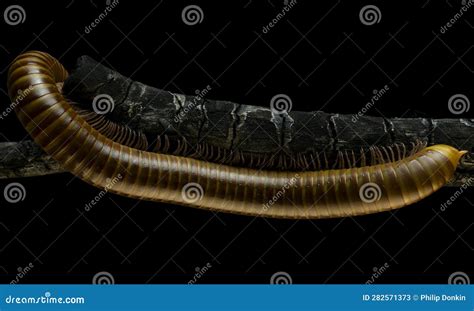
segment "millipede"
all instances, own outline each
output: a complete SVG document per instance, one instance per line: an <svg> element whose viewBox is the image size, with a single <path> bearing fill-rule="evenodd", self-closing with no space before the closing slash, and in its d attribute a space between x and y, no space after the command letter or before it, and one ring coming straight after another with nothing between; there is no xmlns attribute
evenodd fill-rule
<svg viewBox="0 0 474 311"><path fill-rule="evenodd" d="M259 170L253 168L225 165L189 157L150 151L146 139L140 134L80 110L62 94L61 87L68 74L60 62L47 53L32 51L20 55L13 61L8 74L8 91L13 102L26 89L30 89L14 108L18 119L37 144L55 159L62 167L86 182L114 193L136 199L171 203L216 211L257 216L284 218L312 219L361 215L391 210L412 204L428 196L443 186L452 178L462 156L466 153L448 145L415 146L410 154L395 155L392 148L372 149L372 161L358 161L351 157L351 153L340 153L338 163L346 163L339 168L317 170L293 171ZM116 175L121 177L119 182L109 183ZM189 196L188 189L195 192Z"/></svg>

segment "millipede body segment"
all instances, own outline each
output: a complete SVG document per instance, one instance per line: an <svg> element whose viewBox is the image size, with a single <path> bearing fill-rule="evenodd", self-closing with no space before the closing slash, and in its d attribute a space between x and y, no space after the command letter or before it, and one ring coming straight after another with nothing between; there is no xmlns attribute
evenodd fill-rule
<svg viewBox="0 0 474 311"><path fill-rule="evenodd" d="M15 107L16 114L23 125L36 142L66 169L92 185L99 187L107 187L109 191L122 195L139 199L172 203L219 211L249 215L288 218L324 218L360 215L396 209L413 203L429 195L440 188L452 177L460 159L465 152L446 145L438 145L427 147L410 156L394 162L354 168L299 172L269 171L223 165L183 157L140 150L115 141L113 137L103 135L72 107L56 86L67 78L67 72L55 58L43 52L28 52L16 58L9 71L8 86L12 101L24 90L30 90ZM183 191L190 185L198 185L201 192L197 197L188 197ZM369 185L376 197L366 197L364 192ZM120 181L112 185L108 182L116 176L121 176Z"/></svg>

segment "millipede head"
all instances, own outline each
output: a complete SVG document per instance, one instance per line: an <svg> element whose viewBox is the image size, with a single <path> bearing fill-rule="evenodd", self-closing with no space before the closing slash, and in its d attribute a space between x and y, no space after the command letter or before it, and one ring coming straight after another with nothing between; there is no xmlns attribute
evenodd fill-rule
<svg viewBox="0 0 474 311"><path fill-rule="evenodd" d="M445 157L449 159L453 166L453 167L457 167L459 160L469 151L461 150L461 151L451 146L442 144L437 144L439 145L434 145L426 148L426 150L430 150L438 152L444 155Z"/></svg>

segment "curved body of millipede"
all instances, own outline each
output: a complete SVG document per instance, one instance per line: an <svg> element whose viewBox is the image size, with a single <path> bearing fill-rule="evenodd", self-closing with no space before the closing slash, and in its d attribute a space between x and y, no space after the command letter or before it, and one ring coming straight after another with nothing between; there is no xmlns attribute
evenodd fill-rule
<svg viewBox="0 0 474 311"><path fill-rule="evenodd" d="M8 81L9 94L13 101L24 90L29 89L15 107L16 114L23 125L36 142L65 168L85 181L97 187L106 187L111 192L138 199L165 202L219 211L249 215L288 218L325 218L360 215L396 209L413 203L429 195L441 187L452 177L460 159L465 152L446 145L429 146L401 160L382 164L346 169L301 172L267 171L221 165L189 158L144 151L118 142L102 134L82 117L63 96L57 87L67 76L67 72L55 58L43 52L28 52L16 58L10 67ZM120 181L112 184L109 180L120 176Z"/></svg>

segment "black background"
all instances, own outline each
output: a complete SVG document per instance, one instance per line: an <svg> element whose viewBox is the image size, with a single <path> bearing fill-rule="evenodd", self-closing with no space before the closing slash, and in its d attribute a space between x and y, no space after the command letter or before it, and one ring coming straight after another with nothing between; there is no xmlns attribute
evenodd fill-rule
<svg viewBox="0 0 474 311"><path fill-rule="evenodd" d="M461 1L374 1L369 3L357 1L299 1L281 21L266 34L261 31L283 7L283 1L121 1L104 20L88 34L83 31L106 7L105 1L71 1L59 2L33 1L0 2L1 11L11 4L20 4L26 11L26 22L12 27L0 20L1 104L4 110L10 102L6 94L6 70L13 58L25 50L36 49L45 51L60 59L66 68L72 68L77 57L87 54L135 80L178 93L191 94L209 84L213 87L208 97L267 107L274 94L284 93L291 97L294 110L320 110L337 113L356 113L367 103L374 90L388 85L390 90L367 114L390 117L405 116L457 118L448 109L448 99L455 94L463 94L473 100L473 8L443 35L439 31L461 7ZM188 283L199 266L213 265L198 283L268 283L273 274L280 271L289 273L294 283L365 283L385 262L390 267L375 281L379 283L446 283L453 272L460 271L473 275L473 191L469 190L444 212L439 205L449 199L455 188L445 188L419 203L397 211L352 218L311 221L275 220L214 213L182 207L137 201L108 194L88 212L83 207L100 191L67 174L0 181L0 190L13 181L19 182L26 188L26 199L13 205L0 196L0 272L3 282L9 283L30 261L34 266L20 282L27 283L90 283L97 272L106 271L112 274L116 283ZM29 139L13 113L0 123L2 141ZM377 5L381 12L380 22L370 26L363 25L359 18L360 9L367 4ZM204 13L202 22L193 26L186 25L181 18L183 8L191 4L199 5ZM472 110L462 115L472 117Z"/></svg>

